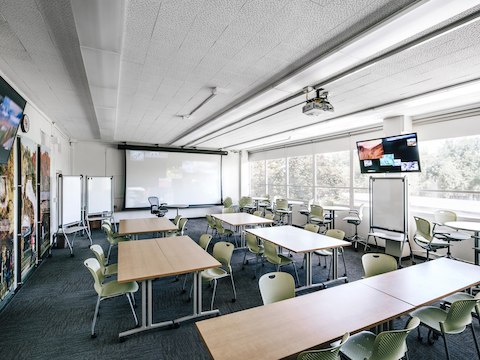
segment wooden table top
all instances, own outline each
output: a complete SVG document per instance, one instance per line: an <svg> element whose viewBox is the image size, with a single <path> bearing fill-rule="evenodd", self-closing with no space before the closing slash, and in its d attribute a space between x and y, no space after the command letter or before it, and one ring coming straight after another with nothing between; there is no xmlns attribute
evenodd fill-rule
<svg viewBox="0 0 480 360"><path fill-rule="evenodd" d="M137 234L157 232L173 231L177 230L177 226L168 219L164 217L156 217L154 218L128 219L124 219L120 220L118 234L122 235Z"/></svg>
<svg viewBox="0 0 480 360"><path fill-rule="evenodd" d="M480 268L479 266L446 258L440 258L387 273L363 279L360 282L415 306L416 307L438 300L448 295L471 287L480 283Z"/></svg>
<svg viewBox="0 0 480 360"><path fill-rule="evenodd" d="M279 359L297 354L302 351L340 338L345 332L354 332L375 326L410 311L412 307L408 304L358 282L354 282L290 299L202 321L195 323L213 359Z"/></svg>
<svg viewBox="0 0 480 360"><path fill-rule="evenodd" d="M288 225L286 226L279 226L251 229L247 229L246 231L266 240L270 241L284 248L297 253L308 252L318 250L342 247L351 245L352 243L316 233L292 226Z"/></svg>
<svg viewBox="0 0 480 360"><path fill-rule="evenodd" d="M258 224L268 224L273 223L273 220L266 219L262 217L251 215L253 214L246 213L240 212L242 213L232 213L212 214L212 217L219 219L224 222L233 226L251 225Z"/></svg>
<svg viewBox="0 0 480 360"><path fill-rule="evenodd" d="M458 221L454 221L450 222L447 222L443 225L457 229L471 231L479 232L480 230L480 222L476 222Z"/></svg>
<svg viewBox="0 0 480 360"><path fill-rule="evenodd" d="M139 281L167 276L177 275L217 267L221 265L218 261L205 251L188 236L182 236L178 237L169 237L136 241L120 242L118 245L118 282Z"/></svg>

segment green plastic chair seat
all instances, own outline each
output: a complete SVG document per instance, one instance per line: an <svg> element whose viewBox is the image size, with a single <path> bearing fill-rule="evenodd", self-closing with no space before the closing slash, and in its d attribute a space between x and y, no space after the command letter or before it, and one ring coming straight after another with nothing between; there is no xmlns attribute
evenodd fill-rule
<svg viewBox="0 0 480 360"><path fill-rule="evenodd" d="M314 252L316 254L320 256L331 256L334 254L330 251L326 250L318 250Z"/></svg>
<svg viewBox="0 0 480 360"><path fill-rule="evenodd" d="M110 282L104 283L103 282L101 291L99 295L102 297L109 297L121 295L128 293L136 292L138 289L138 284L135 282L123 283L119 283L116 281L112 281Z"/></svg>
<svg viewBox="0 0 480 360"><path fill-rule="evenodd" d="M343 345L341 350L343 354L352 359L366 359L370 358L373 352L373 346L376 338L375 334L369 331L365 331L352 335L351 335L347 342Z"/></svg>
<svg viewBox="0 0 480 360"><path fill-rule="evenodd" d="M104 273L105 276L110 276L118 273L118 264L116 263L114 264L113 264L105 266Z"/></svg>
<svg viewBox="0 0 480 360"><path fill-rule="evenodd" d="M118 236L116 237L107 237L107 240L111 243L115 245L116 245L120 242L126 241L130 241L130 238L123 236Z"/></svg>
<svg viewBox="0 0 480 360"><path fill-rule="evenodd" d="M302 352L297 356L297 360L339 360L340 358L338 353L343 345L348 341L349 337L349 333L345 333L341 340L337 341L332 347L324 349L317 350L313 350Z"/></svg>
<svg viewBox="0 0 480 360"><path fill-rule="evenodd" d="M431 241L431 242L420 235L417 235L416 238L417 241L426 245L428 245L432 248L443 248L448 246L449 245L448 242L436 238Z"/></svg>
<svg viewBox="0 0 480 360"><path fill-rule="evenodd" d="M276 263L276 264L281 266L283 265L287 265L292 263L292 260L288 257L284 255L280 254L278 254L278 259L279 259Z"/></svg>
<svg viewBox="0 0 480 360"><path fill-rule="evenodd" d="M411 315L419 318L422 323L435 330L442 333L440 326L440 322L444 322L447 317L447 311L444 310L437 307L431 306L426 306L412 312ZM446 330L445 333L452 334L457 334L461 333L465 330L466 326L464 325L456 329L450 330Z"/></svg>
<svg viewBox="0 0 480 360"><path fill-rule="evenodd" d="M201 275L203 280L210 281L214 279L218 279L224 277L229 276L228 272L221 268L211 268L213 269L209 269L202 271Z"/></svg>

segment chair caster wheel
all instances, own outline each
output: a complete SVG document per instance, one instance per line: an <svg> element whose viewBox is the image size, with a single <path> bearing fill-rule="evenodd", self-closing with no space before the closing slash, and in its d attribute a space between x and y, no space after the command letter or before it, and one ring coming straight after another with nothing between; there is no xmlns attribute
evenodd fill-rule
<svg viewBox="0 0 480 360"><path fill-rule="evenodd" d="M244 270L244 266L242 266L242 270Z"/></svg>
<svg viewBox="0 0 480 360"><path fill-rule="evenodd" d="M125 342L125 338L121 337L119 339L119 343L121 343Z"/></svg>
<svg viewBox="0 0 480 360"><path fill-rule="evenodd" d="M188 298L187 301L189 304L191 302L191 298Z"/></svg>
<svg viewBox="0 0 480 360"><path fill-rule="evenodd" d="M181 291L182 294L186 293L186 291L187 290L183 289Z"/></svg>
<svg viewBox="0 0 480 360"><path fill-rule="evenodd" d="M235 297L233 300L232 298L232 303L235 303L236 301Z"/></svg>
<svg viewBox="0 0 480 360"><path fill-rule="evenodd" d="M70 257L74 257L74 256L73 252L71 255L70 253Z"/></svg>
<svg viewBox="0 0 480 360"><path fill-rule="evenodd" d="M345 283L348 283L348 279L345 279Z"/></svg>
<svg viewBox="0 0 480 360"><path fill-rule="evenodd" d="M246 259L245 264L249 264L249 260L247 260Z"/></svg>
<svg viewBox="0 0 480 360"><path fill-rule="evenodd" d="M91 334L91 338L93 339L97 337L97 334L95 333L93 334Z"/></svg>
<svg viewBox="0 0 480 360"><path fill-rule="evenodd" d="M173 323L171 326L172 329L178 329L180 327L180 323Z"/></svg>

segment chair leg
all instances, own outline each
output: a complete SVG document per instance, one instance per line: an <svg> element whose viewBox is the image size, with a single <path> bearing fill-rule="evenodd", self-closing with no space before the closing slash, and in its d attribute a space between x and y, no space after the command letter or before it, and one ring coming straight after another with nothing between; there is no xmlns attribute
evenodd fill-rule
<svg viewBox="0 0 480 360"><path fill-rule="evenodd" d="M217 279L214 279L214 285L212 297L211 302L211 306L210 310L213 310L214 302L216 291L217 283Z"/></svg>
<svg viewBox="0 0 480 360"><path fill-rule="evenodd" d="M445 349L447 357L447 360L449 360L450 359L449 354L447 342L446 338L446 334L444 332L442 335L444 342Z"/></svg>
<svg viewBox="0 0 480 360"><path fill-rule="evenodd" d="M232 302L235 302L236 300L236 290L234 281L233 276L233 275L231 272L230 275L232 286L234 298L233 297Z"/></svg>
<svg viewBox="0 0 480 360"><path fill-rule="evenodd" d="M296 276L298 286L300 286L299 277L295 262L292 262L292 266L293 265Z"/></svg>
<svg viewBox="0 0 480 360"><path fill-rule="evenodd" d="M477 353L480 359L480 351L478 342L476 336L474 328L473 321L470 325L472 331L472 335L474 339L475 344L477 352Z"/></svg>
<svg viewBox="0 0 480 360"><path fill-rule="evenodd" d="M97 302L93 318L91 329L91 336L92 338L96 337L95 330L96 320L98 315L99 307L101 299L100 295L99 297L98 295Z"/></svg>
<svg viewBox="0 0 480 360"><path fill-rule="evenodd" d="M345 272L344 273L345 278L347 276L347 272L346 263L344 255L344 251L343 247L340 247L340 250L343 262Z"/></svg>
<svg viewBox="0 0 480 360"><path fill-rule="evenodd" d="M132 312L135 322L136 327L138 324L138 319L135 311L134 308L132 301L128 293L127 292L126 296L129 302ZM132 296L133 296L133 294L129 294Z"/></svg>
<svg viewBox="0 0 480 360"><path fill-rule="evenodd" d="M107 255L107 263L109 263L109 258L111 253L112 245L111 243L109 246L109 247Z"/></svg>
<svg viewBox="0 0 480 360"><path fill-rule="evenodd" d="M185 292L187 279L189 274L185 274L185 276L182 288L182 292Z"/></svg>

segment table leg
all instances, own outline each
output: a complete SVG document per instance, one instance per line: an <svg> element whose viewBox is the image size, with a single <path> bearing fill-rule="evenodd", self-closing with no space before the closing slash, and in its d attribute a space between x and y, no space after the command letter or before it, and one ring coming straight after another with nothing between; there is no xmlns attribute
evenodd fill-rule
<svg viewBox="0 0 480 360"><path fill-rule="evenodd" d="M337 280L338 278L338 248L333 248L332 263L332 272L333 272L332 276L332 280Z"/></svg>
<svg viewBox="0 0 480 360"><path fill-rule="evenodd" d="M304 290L313 288L318 287L322 287L325 285L322 283L314 284L313 281L312 260L312 252L306 252L305 255L306 262L305 267L305 285L301 287L295 289L295 292L299 292Z"/></svg>
<svg viewBox="0 0 480 360"><path fill-rule="evenodd" d="M474 258L475 265L479 265L479 246L480 238L479 240L480 233L479 231L475 231L474 234L474 252L475 260Z"/></svg>

